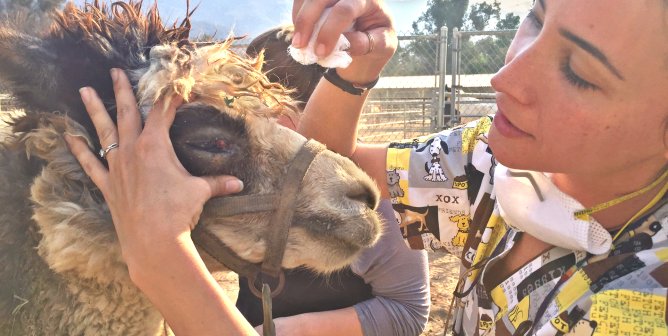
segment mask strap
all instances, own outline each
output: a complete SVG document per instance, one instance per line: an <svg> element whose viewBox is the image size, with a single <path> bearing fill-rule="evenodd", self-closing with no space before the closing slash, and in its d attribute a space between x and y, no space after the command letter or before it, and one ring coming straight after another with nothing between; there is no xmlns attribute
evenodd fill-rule
<svg viewBox="0 0 668 336"><path fill-rule="evenodd" d="M581 210L574 212L574 217L579 220L588 221L590 220L590 215L592 214L611 207L641 195L656 187L661 183L665 181L668 176L668 169L663 172L663 173L659 178L650 184L637 191L627 194L606 202L598 204L592 207ZM665 192L666 187L668 184L666 184L662 190L662 193Z"/></svg>

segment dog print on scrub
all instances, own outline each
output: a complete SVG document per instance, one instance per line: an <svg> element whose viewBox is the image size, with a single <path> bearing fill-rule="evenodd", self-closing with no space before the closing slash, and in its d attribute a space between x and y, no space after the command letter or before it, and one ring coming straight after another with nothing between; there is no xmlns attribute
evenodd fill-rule
<svg viewBox="0 0 668 336"><path fill-rule="evenodd" d="M396 169L387 171L386 180L388 186L390 197L391 198L404 197L404 192L399 183L400 179L400 176Z"/></svg>
<svg viewBox="0 0 668 336"><path fill-rule="evenodd" d="M431 154L431 158L429 162L425 162L425 170L428 174L424 176L424 181L437 182L444 182L448 180L444 173L443 168L440 162L440 154L442 150L444 154L449 154L449 148L446 142L438 136L428 141L422 148L416 150L416 152L423 152L427 147L430 154Z"/></svg>
<svg viewBox="0 0 668 336"><path fill-rule="evenodd" d="M394 204L395 216L402 234L406 238L413 236L420 236L421 234L428 233L436 234L439 232L438 225L438 207L436 206L414 207L401 204Z"/></svg>
<svg viewBox="0 0 668 336"><path fill-rule="evenodd" d="M426 217L429 211L428 207L425 212L421 213L416 211L414 211L407 209L403 212L399 213L401 220L399 227L403 230L403 235L407 237L408 235L408 226L416 224L418 225L417 229L420 233L428 230L426 223Z"/></svg>
<svg viewBox="0 0 668 336"><path fill-rule="evenodd" d="M461 215L457 215L449 217L450 220L457 225L458 230L451 242L453 246L457 246L462 247L465 245L470 225L470 216L462 214Z"/></svg>

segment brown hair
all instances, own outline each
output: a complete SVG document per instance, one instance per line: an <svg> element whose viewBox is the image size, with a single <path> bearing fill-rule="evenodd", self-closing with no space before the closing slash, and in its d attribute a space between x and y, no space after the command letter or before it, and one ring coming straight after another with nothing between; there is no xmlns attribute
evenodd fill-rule
<svg viewBox="0 0 668 336"><path fill-rule="evenodd" d="M317 64L307 65L303 65L295 61L288 53L288 47L290 46L294 30L294 26L288 25L271 29L265 32L253 39L246 49L246 53L250 56L255 57L264 49L264 63L261 70L265 72L270 81L282 84L286 88L294 90L291 95L293 99L305 103L310 97L317 84L322 76L325 69Z"/></svg>

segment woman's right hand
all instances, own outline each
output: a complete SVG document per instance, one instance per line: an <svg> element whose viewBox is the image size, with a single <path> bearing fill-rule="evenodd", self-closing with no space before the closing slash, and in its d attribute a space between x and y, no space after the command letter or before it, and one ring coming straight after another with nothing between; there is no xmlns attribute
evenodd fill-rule
<svg viewBox="0 0 668 336"><path fill-rule="evenodd" d="M337 69L339 75L350 82L362 84L374 81L379 75L385 65L391 58L396 50L398 42L391 18L382 0L294 0L292 14L295 30L292 41L292 45L297 48L302 48L307 45L316 23L326 8L331 8L330 15L322 26L316 41L316 54L322 56L330 54L333 50L339 37L343 32L353 25L353 31L344 34L351 43L349 54L354 58L350 66L344 69ZM367 38L367 31L372 39Z"/></svg>

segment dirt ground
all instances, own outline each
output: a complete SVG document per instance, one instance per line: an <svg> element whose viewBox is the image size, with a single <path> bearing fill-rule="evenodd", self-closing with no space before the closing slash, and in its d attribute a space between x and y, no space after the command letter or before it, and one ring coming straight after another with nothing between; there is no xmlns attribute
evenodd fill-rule
<svg viewBox="0 0 668 336"><path fill-rule="evenodd" d="M431 287L431 297L432 305L428 323L422 336L439 336L443 335L444 327L444 321L450 305L452 297L452 292L455 286L459 268L457 259L450 254L443 252L435 252L429 254L429 260ZM237 284L238 278L236 274L229 272L216 274L220 283L230 297L236 302L238 288Z"/></svg>

